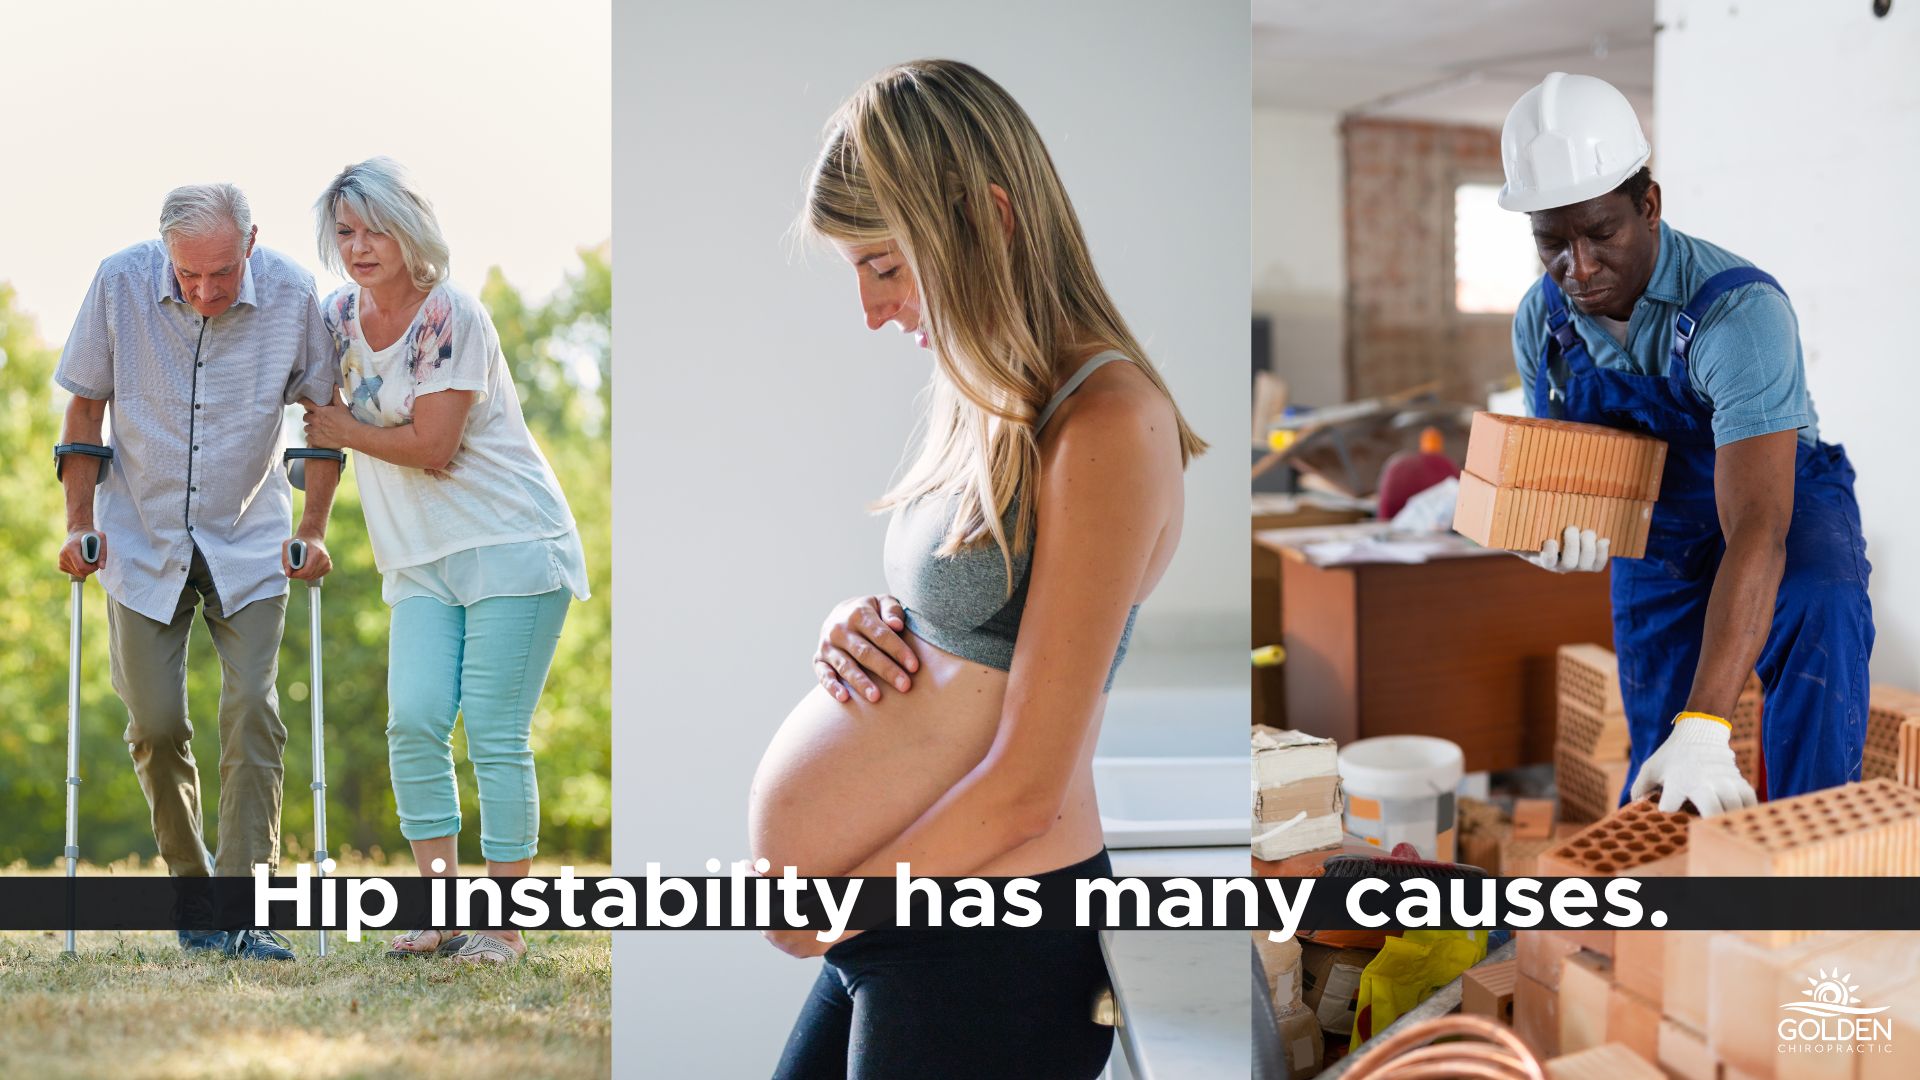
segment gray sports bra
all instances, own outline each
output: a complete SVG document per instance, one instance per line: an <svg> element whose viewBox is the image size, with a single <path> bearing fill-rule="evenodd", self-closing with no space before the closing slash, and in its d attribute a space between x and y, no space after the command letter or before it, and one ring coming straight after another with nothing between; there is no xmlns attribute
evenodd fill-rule
<svg viewBox="0 0 1920 1080"><path fill-rule="evenodd" d="M938 496L925 496L895 510L889 523L884 550L885 577L891 594L902 602L908 630L946 652L1004 671L1009 670L1028 592L1030 549L1012 557L1014 589L1010 597L1006 591L1007 571L999 547L990 541L973 545L950 557L937 555L952 519L952 501ZM1036 435L1047 424L1059 405L1079 388L1094 371L1110 361L1126 359L1122 353L1107 350L1088 359L1051 398L1035 422ZM1104 687L1108 690L1126 652L1138 608L1132 606ZM1017 500L1009 505L1004 524L1010 532L1019 510Z"/></svg>

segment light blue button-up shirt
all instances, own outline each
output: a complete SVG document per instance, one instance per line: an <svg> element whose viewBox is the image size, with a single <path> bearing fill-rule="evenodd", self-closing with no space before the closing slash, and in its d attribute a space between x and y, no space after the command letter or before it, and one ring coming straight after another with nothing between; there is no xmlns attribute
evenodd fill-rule
<svg viewBox="0 0 1920 1080"><path fill-rule="evenodd" d="M1689 379L1695 392L1711 407L1715 446L1784 430L1796 430L1802 442L1818 443L1818 416L1806 387L1805 366L1795 315L1787 298L1765 284L1749 284L1730 290L1706 310L1688 352ZM1710 277L1723 270L1753 264L1714 245L1660 223L1659 249L1653 274L1631 314L1624 347L1598 322L1569 305L1571 325L1598 366L1657 376L1668 375L1674 317ZM1513 348L1530 410L1541 345L1547 335L1545 300L1537 280L1518 308L1513 325Z"/></svg>
<svg viewBox="0 0 1920 1080"><path fill-rule="evenodd" d="M122 250L101 263L63 351L54 381L75 395L106 400L114 458L95 494L95 525L108 539L108 559L98 575L109 596L125 607L162 623L173 618L195 546L204 554L224 614L287 591L279 550L291 527L290 489L279 462L284 408L300 398L331 401L336 380L331 341L322 321L312 276L286 257L255 245L230 309L206 320L183 300L164 245L156 239Z"/></svg>

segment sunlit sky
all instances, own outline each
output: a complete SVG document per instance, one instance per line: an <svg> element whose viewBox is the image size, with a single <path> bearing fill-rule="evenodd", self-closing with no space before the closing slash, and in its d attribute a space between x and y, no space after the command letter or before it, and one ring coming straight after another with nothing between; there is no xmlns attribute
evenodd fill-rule
<svg viewBox="0 0 1920 1080"><path fill-rule="evenodd" d="M610 0L574 0L545 4L491 0L336 0L323 4L282 1L205 6L123 1L31 4L0 0L0 101L6 105L0 138L0 281L10 282L49 343L63 342L96 266L108 254L152 236L164 192L182 183L231 180L248 193L261 242L312 269L323 293L342 282L318 262L311 206L340 167L380 153L402 161L434 202L452 251L454 281L476 291L493 264L534 301L548 295L577 260L576 252L611 236L611 111Z"/></svg>

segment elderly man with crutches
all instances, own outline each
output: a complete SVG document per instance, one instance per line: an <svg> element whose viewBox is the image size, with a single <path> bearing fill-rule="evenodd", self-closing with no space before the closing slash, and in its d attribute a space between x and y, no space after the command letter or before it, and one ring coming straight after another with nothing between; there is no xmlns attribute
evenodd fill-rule
<svg viewBox="0 0 1920 1080"><path fill-rule="evenodd" d="M331 400L336 382L332 343L322 320L311 275L278 253L257 246L247 199L231 184L178 187L162 203L159 237L112 255L99 266L62 355L55 382L72 393L59 454L69 536L59 555L59 568L78 580L98 571L108 598L112 684L129 712L125 739L151 810L158 850L176 877L247 877L258 862L277 867L286 734L274 687L290 577L317 582L331 567L323 539L342 459L307 460L304 513L290 538L291 495L280 465L282 410L299 399ZM219 708L221 785L217 852L208 853L186 696L186 647L195 607L200 607L223 667ZM182 947L261 959L293 959L287 940L267 929L180 930ZM103 420L111 414L111 461L103 449ZM291 541L302 542L299 568L287 561Z"/></svg>

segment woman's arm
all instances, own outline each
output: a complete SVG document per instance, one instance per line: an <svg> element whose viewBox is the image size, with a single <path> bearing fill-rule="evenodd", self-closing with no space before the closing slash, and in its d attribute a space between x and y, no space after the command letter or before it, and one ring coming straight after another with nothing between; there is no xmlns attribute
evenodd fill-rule
<svg viewBox="0 0 1920 1080"><path fill-rule="evenodd" d="M1037 492L1038 523L1027 598L996 738L983 760L908 828L847 873L854 876L889 876L897 862L910 862L918 875L951 876L969 873L1050 829L1060 814L1131 607L1149 568L1153 552L1178 503L1181 475L1171 412L1163 404L1116 392L1083 391L1050 449L1045 450Z"/></svg>
<svg viewBox="0 0 1920 1080"><path fill-rule="evenodd" d="M420 395L414 401L412 423L385 428L359 422L342 401L323 406L304 400L299 403L306 412L306 433L309 446L353 450L399 466L431 470L445 470L458 449L475 395L473 391L448 389Z"/></svg>

